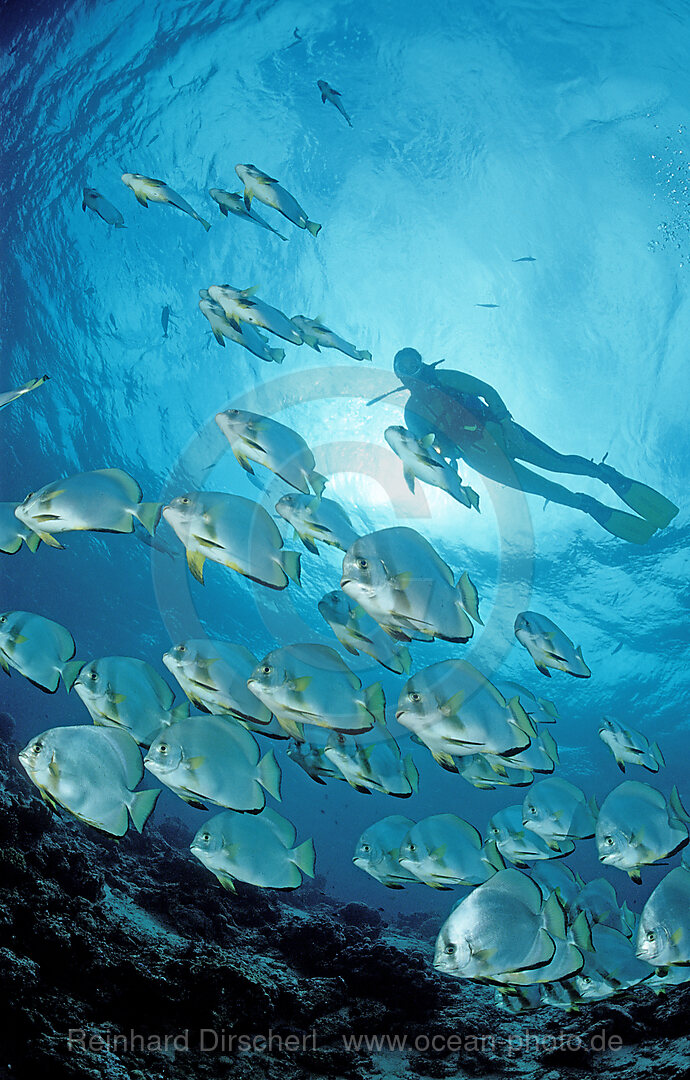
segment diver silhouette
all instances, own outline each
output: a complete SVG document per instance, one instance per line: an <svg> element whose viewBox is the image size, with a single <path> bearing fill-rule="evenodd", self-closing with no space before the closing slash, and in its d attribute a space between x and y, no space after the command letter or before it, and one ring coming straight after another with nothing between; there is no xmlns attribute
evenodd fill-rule
<svg viewBox="0 0 690 1080"><path fill-rule="evenodd" d="M645 544L658 529L665 528L678 513L678 508L654 489L629 478L603 462L598 464L582 456L561 454L516 423L496 390L478 378L456 370L437 371L440 362L425 365L419 352L412 348L403 348L394 357L394 372L403 385L391 394L405 388L410 394L405 406L405 425L418 439L433 432L437 448L443 457L455 462L460 458L484 477L504 485L586 513L608 532L629 542ZM590 495L575 492L527 468L523 462L547 471L594 478L607 485L636 514L630 514L607 506Z"/></svg>

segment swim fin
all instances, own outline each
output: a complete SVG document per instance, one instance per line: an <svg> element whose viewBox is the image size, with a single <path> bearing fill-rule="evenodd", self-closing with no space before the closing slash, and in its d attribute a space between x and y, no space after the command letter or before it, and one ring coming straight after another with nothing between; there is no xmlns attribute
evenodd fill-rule
<svg viewBox="0 0 690 1080"><path fill-rule="evenodd" d="M582 509L591 516L601 526L611 534L629 542L639 544L645 544L656 531L657 527L649 520L617 510L611 508L602 504L590 497L583 498Z"/></svg>
<svg viewBox="0 0 690 1080"><path fill-rule="evenodd" d="M604 466L604 474L601 478L632 510L655 525L659 529L665 528L678 513L680 509L658 492L647 485L631 480L610 467Z"/></svg>

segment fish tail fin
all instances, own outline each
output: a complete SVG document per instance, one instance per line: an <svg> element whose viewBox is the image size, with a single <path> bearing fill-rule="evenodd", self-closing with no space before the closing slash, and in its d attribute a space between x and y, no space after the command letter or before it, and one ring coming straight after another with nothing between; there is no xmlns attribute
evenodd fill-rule
<svg viewBox="0 0 690 1080"><path fill-rule="evenodd" d="M594 951L590 927L585 912L581 911L574 920L571 927L571 934L574 942L579 949L590 952Z"/></svg>
<svg viewBox="0 0 690 1080"><path fill-rule="evenodd" d="M309 877L313 878L315 873L315 866L316 854L314 846L313 839L309 838L292 851L292 860L299 869Z"/></svg>
<svg viewBox="0 0 690 1080"><path fill-rule="evenodd" d="M327 478L316 472L313 470L309 477L312 489L319 499L322 495L327 482Z"/></svg>
<svg viewBox="0 0 690 1080"><path fill-rule="evenodd" d="M681 802L676 786L674 785L670 793L669 804L673 813L673 817L680 823L686 823L690 822L690 817Z"/></svg>
<svg viewBox="0 0 690 1080"><path fill-rule="evenodd" d="M44 531L38 531L37 534L40 540L44 542L48 546L59 549L63 549L64 547L52 534Z"/></svg>
<svg viewBox="0 0 690 1080"><path fill-rule="evenodd" d="M35 553L37 549L41 542L41 537L36 533L32 532L29 536L25 538L26 545L32 553Z"/></svg>
<svg viewBox="0 0 690 1080"><path fill-rule="evenodd" d="M310 232L312 236L316 237L321 229L322 225L308 220L306 224L306 229Z"/></svg>
<svg viewBox="0 0 690 1080"><path fill-rule="evenodd" d="M483 853L483 860L486 864L497 872L506 868L506 864L494 840L488 840L484 846Z"/></svg>
<svg viewBox="0 0 690 1080"><path fill-rule="evenodd" d="M537 737L537 732L533 722L520 702L519 695L515 695L507 704L514 720L515 725L525 734L532 738Z"/></svg>
<svg viewBox="0 0 690 1080"><path fill-rule="evenodd" d="M272 349L269 348L267 351L271 357L272 361L278 364L282 364L285 356L285 350L280 348L276 348Z"/></svg>
<svg viewBox="0 0 690 1080"><path fill-rule="evenodd" d="M207 233L211 227L211 223L200 217L198 219L205 229Z"/></svg>
<svg viewBox="0 0 690 1080"><path fill-rule="evenodd" d="M71 690L85 662L76 660L72 660L65 663L61 671L61 677L67 691Z"/></svg>
<svg viewBox="0 0 690 1080"><path fill-rule="evenodd" d="M556 892L550 894L543 907L543 912L544 924L547 931L553 936L561 938L565 938L566 934L566 922L564 908Z"/></svg>
<svg viewBox="0 0 690 1080"><path fill-rule="evenodd" d="M188 718L190 714L190 702L186 700L180 703L170 710L168 715L172 724L180 720Z"/></svg>
<svg viewBox="0 0 690 1080"><path fill-rule="evenodd" d="M154 502L141 502L136 508L134 515L152 536L160 520L162 504Z"/></svg>
<svg viewBox="0 0 690 1080"><path fill-rule="evenodd" d="M413 758L412 754L407 754L403 760L403 774L410 786L412 793L417 793L419 784L419 774Z"/></svg>
<svg viewBox="0 0 690 1080"><path fill-rule="evenodd" d="M301 584L301 577L300 554L296 552L288 551L282 551L280 557L280 562L287 577L300 587Z"/></svg>
<svg viewBox="0 0 690 1080"><path fill-rule="evenodd" d="M365 689L365 701L367 711L373 716L375 721L385 725L385 697L382 685L381 683L375 683Z"/></svg>
<svg viewBox="0 0 690 1080"><path fill-rule="evenodd" d="M371 352L367 350L356 350L356 359L363 361L372 361L373 358Z"/></svg>
<svg viewBox="0 0 690 1080"><path fill-rule="evenodd" d="M402 673L409 674L412 662L410 652L406 647L402 647L398 654L398 659L399 659L403 669Z"/></svg>
<svg viewBox="0 0 690 1080"><path fill-rule="evenodd" d="M478 592L468 573L464 571L457 585L461 605L470 617L479 625L484 625L479 613L479 601Z"/></svg>
<svg viewBox="0 0 690 1080"><path fill-rule="evenodd" d="M650 752L653 758L656 762L659 768L664 767L666 764L664 756L661 750L656 742L655 742L650 749Z"/></svg>
<svg viewBox="0 0 690 1080"><path fill-rule="evenodd" d="M259 762L258 767L258 776L259 782L271 796L272 795L276 800L281 801L281 785L282 773L274 754L273 750L269 750Z"/></svg>
<svg viewBox="0 0 690 1080"><path fill-rule="evenodd" d="M141 792L137 792L133 794L129 807L130 815L137 831L141 833L156 804L161 789L150 789Z"/></svg>

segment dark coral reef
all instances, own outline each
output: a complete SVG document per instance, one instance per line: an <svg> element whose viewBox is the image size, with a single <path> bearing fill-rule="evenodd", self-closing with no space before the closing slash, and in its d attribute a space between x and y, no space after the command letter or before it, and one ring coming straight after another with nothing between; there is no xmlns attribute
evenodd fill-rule
<svg viewBox="0 0 690 1080"><path fill-rule="evenodd" d="M394 927L361 902L339 903L324 893L318 880L290 895L239 886L237 897L227 894L190 854L188 830L176 820L115 840L49 810L18 766L10 719L2 716L0 728L0 1076L11 1078L173 1080L180 1078L374 1078L511 1076L532 1078L585 1077L686 1077L690 1075L690 991L681 989L659 998L639 988L626 999L570 1014L549 1010L516 1018L496 1010L490 989L441 977L432 969L433 928L425 915Z"/></svg>

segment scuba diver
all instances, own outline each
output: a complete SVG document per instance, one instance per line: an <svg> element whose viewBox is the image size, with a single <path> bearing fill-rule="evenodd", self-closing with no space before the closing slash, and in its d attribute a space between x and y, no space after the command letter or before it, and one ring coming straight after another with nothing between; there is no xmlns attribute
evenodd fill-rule
<svg viewBox="0 0 690 1080"><path fill-rule="evenodd" d="M609 533L630 542L644 545L658 529L666 527L678 512L678 508L654 489L624 476L603 462L599 464L578 455L562 455L515 422L501 397L491 386L468 374L454 370L437 371L440 362L424 365L420 353L412 348L404 348L394 356L394 372L403 385L390 394L406 388L410 395L405 407L405 425L417 439L433 432L435 445L442 456L455 463L460 458L484 477L509 487L540 496L548 501L572 507L589 515ZM606 484L635 514L611 508L589 495L572 491L526 467L523 462L547 471L594 478Z"/></svg>

